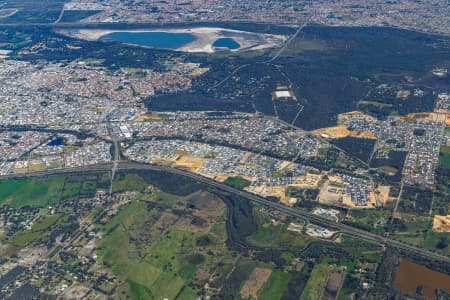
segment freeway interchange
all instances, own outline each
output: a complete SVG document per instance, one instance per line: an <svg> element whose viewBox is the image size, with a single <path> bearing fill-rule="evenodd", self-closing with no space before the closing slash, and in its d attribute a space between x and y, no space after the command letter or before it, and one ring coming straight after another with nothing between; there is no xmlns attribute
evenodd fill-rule
<svg viewBox="0 0 450 300"><path fill-rule="evenodd" d="M402 252L412 254L420 257L437 261L450 265L450 257L436 253L430 251L419 247L414 246L373 233L344 224L338 223L311 213L304 211L275 202L245 191L239 190L222 183L209 178L180 169L159 165L139 163L128 161L120 161L113 164L104 164L81 168L57 169L19 174L8 175L0 177L0 180L29 177L36 177L58 175L107 171L114 169L123 171L144 170L166 172L190 178L204 184L225 192L239 196L252 202L260 204L281 212L293 217L304 219L312 223L326 227L367 241L394 248Z"/></svg>

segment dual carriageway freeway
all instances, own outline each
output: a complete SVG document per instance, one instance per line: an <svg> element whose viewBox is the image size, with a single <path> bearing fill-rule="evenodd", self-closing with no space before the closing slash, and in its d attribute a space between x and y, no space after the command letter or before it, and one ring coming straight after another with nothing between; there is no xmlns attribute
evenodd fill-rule
<svg viewBox="0 0 450 300"><path fill-rule="evenodd" d="M240 190L235 189L227 185L188 171L158 165L154 165L125 161L119 161L116 156L112 164L105 164L79 168L58 169L26 173L1 176L0 180L16 178L51 176L69 174L111 171L114 173L119 170L127 171L138 170L144 170L166 172L187 177L222 191L237 195L252 202L261 204L291 216L301 218L307 220L312 223L326 227L361 239L397 249L398 250L443 263L450 264L450 257L432 252L422 248L414 246L373 233L350 226L332 221L314 214L271 201L259 196ZM62 28L77 28L110 26L112 24L88 24L72 23L18 24L14 23L12 24L1 24L5 27L39 27ZM269 62L276 60L290 43L296 35L298 35L306 24L298 28L296 32L275 55ZM155 26L155 24L137 24L140 26ZM115 148L118 148L117 141L114 140ZM115 27L120 27L120 24L114 24Z"/></svg>
<svg viewBox="0 0 450 300"><path fill-rule="evenodd" d="M0 180L28 177L35 177L105 171L112 171L110 194L112 191L112 184L116 171L121 170L138 170L161 171L188 177L204 184L232 194L238 195L252 202L261 204L291 216L307 220L315 224L324 226L331 229L368 241L391 247L426 258L450 264L450 257L445 256L372 233L343 224L332 221L314 214L271 201L251 193L236 189L217 181L181 169L177 169L158 165L154 165L125 161L119 161L119 153L118 140L113 138L112 140L115 150L115 154L114 161L110 164L105 164L79 168L70 168L31 172L29 173L1 176ZM80 27L82 28L92 26L96 27L100 24L56 23L46 24L2 24L2 26L15 27L19 26L26 27L30 26L53 27ZM271 63L277 59L291 42L301 31L308 24L306 23L297 28L297 31L288 40L267 63ZM242 65L217 85L221 84L237 71L242 68L246 67L246 65ZM110 132L110 125L108 122L108 129ZM286 124L292 127L292 124Z"/></svg>
<svg viewBox="0 0 450 300"><path fill-rule="evenodd" d="M29 177L37 177L57 175L98 172L101 171L110 171L114 166L118 170L126 171L139 170L166 172L190 178L204 184L225 192L236 195L255 203L261 204L270 208L284 213L290 216L304 219L312 223L326 227L367 241L394 248L403 252L413 254L420 257L437 261L450 265L450 257L436 253L430 251L419 247L414 246L373 233L327 219L314 214L291 207L285 205L280 203L271 201L251 193L233 188L225 184L203 176L180 169L158 165L139 163L127 161L121 161L109 164L95 165L87 167L59 169L1 176L0 180Z"/></svg>

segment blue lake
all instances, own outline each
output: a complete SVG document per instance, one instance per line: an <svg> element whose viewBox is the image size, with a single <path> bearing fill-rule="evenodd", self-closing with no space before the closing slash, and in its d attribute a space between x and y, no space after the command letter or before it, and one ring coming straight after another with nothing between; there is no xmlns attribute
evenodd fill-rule
<svg viewBox="0 0 450 300"><path fill-rule="evenodd" d="M241 45L234 40L235 39L229 38L219 38L213 43L213 47L227 48L231 50L238 49L240 46Z"/></svg>
<svg viewBox="0 0 450 300"><path fill-rule="evenodd" d="M175 49L183 46L192 42L196 40L196 37L194 35L187 33L180 33L158 32L114 32L104 36L103 38L118 41L125 43L157 48L170 49Z"/></svg>

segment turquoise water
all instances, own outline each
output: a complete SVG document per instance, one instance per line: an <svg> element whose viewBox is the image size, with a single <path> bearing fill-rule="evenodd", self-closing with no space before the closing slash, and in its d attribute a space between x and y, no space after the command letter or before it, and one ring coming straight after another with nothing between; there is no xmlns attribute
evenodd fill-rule
<svg viewBox="0 0 450 300"><path fill-rule="evenodd" d="M196 40L196 37L194 35L187 33L180 33L158 32L114 32L102 37L109 39L126 43L157 48L170 49L175 49L183 46L192 42Z"/></svg>
<svg viewBox="0 0 450 300"><path fill-rule="evenodd" d="M234 40L235 39L229 38L219 38L213 43L213 47L218 47L232 49L230 50L238 49L240 46L241 45Z"/></svg>

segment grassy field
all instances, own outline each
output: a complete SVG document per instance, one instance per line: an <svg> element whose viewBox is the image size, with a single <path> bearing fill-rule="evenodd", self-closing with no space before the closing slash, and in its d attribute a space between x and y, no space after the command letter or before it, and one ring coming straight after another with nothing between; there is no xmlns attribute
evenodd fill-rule
<svg viewBox="0 0 450 300"><path fill-rule="evenodd" d="M39 179L32 179L10 180L0 182L0 203L5 203L16 208L22 207L27 205L35 207L45 207L53 204L59 201L65 178L63 177L49 177L51 178Z"/></svg>
<svg viewBox="0 0 450 300"><path fill-rule="evenodd" d="M221 293L218 298L225 299L237 299L241 297L241 291L245 284L249 279L252 273L257 267L261 268L272 269L273 267L271 264L259 262L257 261L241 257L235 261L236 262L232 268L232 272L227 274L225 273L221 273L220 280L223 285Z"/></svg>
<svg viewBox="0 0 450 300"><path fill-rule="evenodd" d="M60 219L60 215L51 215L53 216L43 217L33 225L30 230L21 231L12 236L10 241L14 246L19 247L23 247L39 239L43 241L47 238L49 233L47 230L53 225Z"/></svg>
<svg viewBox="0 0 450 300"><path fill-rule="evenodd" d="M376 231L381 234L384 232L384 224L388 221L392 214L392 211L387 209L355 209L350 211L347 216L346 220L357 223L360 228L364 228L370 230Z"/></svg>
<svg viewBox="0 0 450 300"><path fill-rule="evenodd" d="M177 300L187 300L196 299L197 297L197 292L193 289L191 287L185 286L182 291L177 298Z"/></svg>
<svg viewBox="0 0 450 300"><path fill-rule="evenodd" d="M450 127L446 127L444 131L444 135L446 136L450 136Z"/></svg>
<svg viewBox="0 0 450 300"><path fill-rule="evenodd" d="M85 180L87 181L83 181L83 182L81 185L80 195L87 196L93 196L95 193L97 189L97 184L96 180Z"/></svg>
<svg viewBox="0 0 450 300"><path fill-rule="evenodd" d="M296 39L290 46L288 50L284 54L285 56L298 55L298 52L311 51L323 51L327 50L327 46L325 42L321 40L318 40L302 38L300 39Z"/></svg>
<svg viewBox="0 0 450 300"><path fill-rule="evenodd" d="M258 246L280 248L290 248L301 249L305 247L309 243L310 239L303 235L294 232L288 231L286 225L280 225L276 226L270 225L266 227L259 227L257 231L246 239L253 244Z"/></svg>
<svg viewBox="0 0 450 300"><path fill-rule="evenodd" d="M258 293L258 299L263 300L272 300L281 299L282 295L286 291L291 275L287 273L279 271L274 271L271 275L268 280L263 287Z"/></svg>
<svg viewBox="0 0 450 300"><path fill-rule="evenodd" d="M80 192L81 188L81 182L77 181L79 182L66 182L64 188L62 195L62 199L66 199L78 196Z"/></svg>
<svg viewBox="0 0 450 300"><path fill-rule="evenodd" d="M294 232L287 230L287 226L283 224L279 225L273 225L271 219L267 214L260 211L258 209L254 209L254 213L256 220L258 224L258 228L256 232L249 236L247 239L251 244L258 246L266 247L283 248L283 249L290 248L294 248L298 250L303 248L308 245L311 239L304 235Z"/></svg>
<svg viewBox="0 0 450 300"><path fill-rule="evenodd" d="M134 174L126 174L126 175L122 177L118 180L115 180L113 184L113 192L117 193L129 190L133 190L138 191L142 190L146 187L148 186L148 185L143 178L138 175Z"/></svg>
<svg viewBox="0 0 450 300"><path fill-rule="evenodd" d="M365 257L369 252L370 256L372 256L371 252L378 252L382 251L382 247L378 246L380 245L370 243L347 235L342 235L341 244L342 248L356 258L357 258Z"/></svg>
<svg viewBox="0 0 450 300"><path fill-rule="evenodd" d="M117 215L104 225L99 227L104 233L98 253L106 265L125 282L127 286L126 290L137 299L175 299L178 294L183 299L194 299L197 292L189 283L197 281L196 273L200 268L205 275L214 269L225 254L225 242L226 236L224 230L217 230L212 234L189 231L182 224L187 224L192 228L191 220L192 216L187 212L177 215L171 213L173 209L186 208L192 199L188 197L182 198L159 191L155 191L150 195L142 194L138 199L121 208ZM201 194L197 195L195 208L191 208L192 214L199 215L201 203L198 199ZM157 203L159 209L150 208ZM207 279L202 279L201 284Z"/></svg>
<svg viewBox="0 0 450 300"><path fill-rule="evenodd" d="M408 219L404 218L401 221L402 226L393 234L394 238L407 243L419 246L423 245L425 237L424 232L431 228L431 224L429 218Z"/></svg>
<svg viewBox="0 0 450 300"><path fill-rule="evenodd" d="M118 225L122 224L126 227L132 224L132 223L139 213L139 210L143 211L146 207L146 206L145 202L138 202L136 201L122 208L116 216L102 228L104 231L108 232L112 232L114 228L120 226Z"/></svg>
<svg viewBox="0 0 450 300"><path fill-rule="evenodd" d="M442 146L440 150L439 159L439 163L440 167L447 169L450 169L450 146Z"/></svg>
<svg viewBox="0 0 450 300"><path fill-rule="evenodd" d="M450 255L449 237L449 233L442 233L434 232L430 230L425 235L425 239L423 243L424 247L441 253L448 256ZM444 243L440 242L443 240L447 242Z"/></svg>
<svg viewBox="0 0 450 300"><path fill-rule="evenodd" d="M99 253L102 257L105 263L112 268L113 272L123 277L126 281L130 283L130 288L133 293L138 295L145 294L150 287L156 280L162 271L143 260L133 252L137 249L130 239L130 236L126 228L132 225L135 219L143 216L139 213L145 209L146 205L144 202L134 202L120 211L109 223L104 226L103 230L107 233L100 245Z"/></svg>
<svg viewBox="0 0 450 300"><path fill-rule="evenodd" d="M17 191L23 187L27 182L27 180L25 179L19 179L17 180L12 180L0 181L0 202L2 202L12 195Z"/></svg>
<svg viewBox="0 0 450 300"><path fill-rule="evenodd" d="M328 273L329 269L328 265L319 264L316 265L311 273L310 277L300 298L300 300L320 300L321 295L326 283Z"/></svg>
<svg viewBox="0 0 450 300"><path fill-rule="evenodd" d="M235 177L229 177L223 182L226 184L234 188L241 189L243 189L247 187L252 183L246 179L245 179L241 177L237 176Z"/></svg>
<svg viewBox="0 0 450 300"><path fill-rule="evenodd" d="M170 238L164 238L153 246L148 252L149 256L143 259L137 258L130 252L134 247L127 236L128 233L123 229L123 226L119 226L107 238L102 244L102 249L107 252L104 255L105 261L112 266L112 270L126 279L130 284L131 291L136 295L139 295L139 299L143 298L164 299L162 298L174 299L175 297L183 287L185 283L178 273L182 262L179 253L181 240L191 233L176 232L169 232Z"/></svg>

